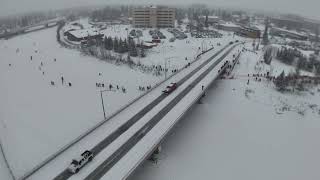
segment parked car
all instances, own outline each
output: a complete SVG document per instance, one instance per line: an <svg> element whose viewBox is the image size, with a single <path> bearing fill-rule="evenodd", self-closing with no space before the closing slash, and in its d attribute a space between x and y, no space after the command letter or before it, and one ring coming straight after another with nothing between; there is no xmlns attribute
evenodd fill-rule
<svg viewBox="0 0 320 180"><path fill-rule="evenodd" d="M159 39L152 39L152 43L160 43L162 41Z"/></svg>
<svg viewBox="0 0 320 180"><path fill-rule="evenodd" d="M94 154L91 151L87 150L85 151L84 151L78 159L73 159L71 163L68 168L68 171L74 174L79 172L80 169L94 158Z"/></svg>
<svg viewBox="0 0 320 180"><path fill-rule="evenodd" d="M173 42L177 39L174 37L173 37L169 39L169 42Z"/></svg>
<svg viewBox="0 0 320 180"><path fill-rule="evenodd" d="M169 94L175 90L176 88L177 90L177 83L171 83L171 84L167 86L165 90L163 90L164 95L165 94Z"/></svg>
<svg viewBox="0 0 320 180"><path fill-rule="evenodd" d="M159 39L158 35L154 34L152 35L152 39Z"/></svg>

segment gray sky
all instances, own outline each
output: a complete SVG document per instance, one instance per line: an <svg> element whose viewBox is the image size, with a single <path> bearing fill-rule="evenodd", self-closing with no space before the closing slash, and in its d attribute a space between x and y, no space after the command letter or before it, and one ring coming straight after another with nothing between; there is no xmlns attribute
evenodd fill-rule
<svg viewBox="0 0 320 180"><path fill-rule="evenodd" d="M0 16L10 15L22 12L25 12L37 10L46 10L62 8L68 7L79 6L102 4L106 5L112 3L130 4L134 3L159 4L181 4L202 3L209 4L213 6L237 8L257 9L260 10L272 11L288 13L294 13L302 15L320 20L320 0L0 0Z"/></svg>

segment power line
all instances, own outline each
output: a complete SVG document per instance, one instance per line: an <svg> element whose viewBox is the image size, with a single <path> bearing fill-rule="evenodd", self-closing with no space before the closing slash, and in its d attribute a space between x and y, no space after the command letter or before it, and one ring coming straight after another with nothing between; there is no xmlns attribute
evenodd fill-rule
<svg viewBox="0 0 320 180"><path fill-rule="evenodd" d="M9 163L6 157L3 146L1 139L0 137L0 148L1 154L2 154L6 165L10 173L10 175L11 175L13 180L17 180L16 179L11 168L10 167Z"/></svg>

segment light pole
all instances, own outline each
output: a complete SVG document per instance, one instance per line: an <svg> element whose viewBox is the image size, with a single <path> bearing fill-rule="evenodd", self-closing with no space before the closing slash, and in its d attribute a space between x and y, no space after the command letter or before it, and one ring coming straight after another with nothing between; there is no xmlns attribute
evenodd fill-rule
<svg viewBox="0 0 320 180"><path fill-rule="evenodd" d="M110 91L109 92L111 91L114 92L113 90L100 90L100 95L102 107L103 110L104 120L106 120L106 114L105 109L104 102L102 94L104 92Z"/></svg>
<svg viewBox="0 0 320 180"><path fill-rule="evenodd" d="M169 59L165 59L165 79L167 79L167 60Z"/></svg>
<svg viewBox="0 0 320 180"><path fill-rule="evenodd" d="M127 32L127 39L129 37L128 30L130 29L126 28L125 29Z"/></svg>

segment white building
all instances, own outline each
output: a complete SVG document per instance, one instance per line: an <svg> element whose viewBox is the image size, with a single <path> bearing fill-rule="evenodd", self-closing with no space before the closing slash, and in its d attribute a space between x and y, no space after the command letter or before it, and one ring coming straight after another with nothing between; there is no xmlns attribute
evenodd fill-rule
<svg viewBox="0 0 320 180"><path fill-rule="evenodd" d="M132 23L134 27L157 28L173 28L175 23L175 10L176 9L167 7L159 6L147 6L145 7L133 8L131 14L132 12Z"/></svg>
<svg viewBox="0 0 320 180"><path fill-rule="evenodd" d="M211 25L219 22L220 18L216 16L208 16L208 24L212 24ZM202 23L205 23L206 19L206 16L200 16L199 19Z"/></svg>

